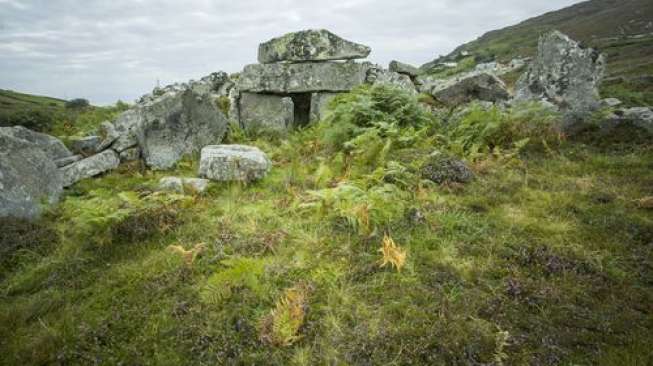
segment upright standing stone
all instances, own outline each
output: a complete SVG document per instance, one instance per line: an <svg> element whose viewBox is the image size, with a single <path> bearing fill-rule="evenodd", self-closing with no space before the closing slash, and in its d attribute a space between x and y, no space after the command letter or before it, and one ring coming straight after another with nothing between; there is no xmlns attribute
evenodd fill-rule
<svg viewBox="0 0 653 366"><path fill-rule="evenodd" d="M285 61L295 62L338 60L344 60L364 58L370 54L371 50L369 47L346 40L334 34L327 30L308 30L290 33L261 44L258 53L258 61L263 64Z"/></svg>
<svg viewBox="0 0 653 366"><path fill-rule="evenodd" d="M294 118L294 105L291 98L269 94L246 93L242 93L239 101L240 105L240 116L242 126L246 129L250 129L263 128L277 130L284 130L292 125Z"/></svg>
<svg viewBox="0 0 653 366"><path fill-rule="evenodd" d="M545 100L554 104L561 108L566 114L568 122L581 119L600 106L598 87L603 76L606 62L604 57L594 49L584 49L575 41L557 31L555 31L540 37L537 56L527 71L519 80L516 87L516 100Z"/></svg>
<svg viewBox="0 0 653 366"><path fill-rule="evenodd" d="M310 119L311 123L317 122L321 120L325 117L325 113L327 108L329 104L339 93L320 92L322 93L313 93L311 96Z"/></svg>

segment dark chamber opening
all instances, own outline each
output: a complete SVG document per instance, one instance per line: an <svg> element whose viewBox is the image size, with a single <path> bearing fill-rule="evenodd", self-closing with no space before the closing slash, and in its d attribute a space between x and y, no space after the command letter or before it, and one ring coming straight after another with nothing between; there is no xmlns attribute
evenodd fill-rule
<svg viewBox="0 0 653 366"><path fill-rule="evenodd" d="M294 93L289 95L291 97L294 104L294 127L304 126L308 125L310 120L311 98L311 93Z"/></svg>

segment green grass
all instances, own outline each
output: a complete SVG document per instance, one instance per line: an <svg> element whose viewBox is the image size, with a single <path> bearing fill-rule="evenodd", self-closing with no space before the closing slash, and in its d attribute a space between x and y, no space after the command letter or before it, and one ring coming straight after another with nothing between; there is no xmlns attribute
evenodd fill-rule
<svg viewBox="0 0 653 366"><path fill-rule="evenodd" d="M189 157L172 172L154 172L127 165L101 178L83 181L69 190L63 202L38 223L43 233L57 233L55 243L40 252L27 245L10 251L11 263L0 274L0 364L135 364L152 365L213 364L315 365L330 364L408 365L531 364L597 365L650 364L653 360L651 301L653 212L639 208L634 200L653 195L653 152L649 145L600 148L568 142L535 149L487 148L498 135L492 130L474 142L482 148L461 151L477 175L472 183L437 186L412 173L433 149L447 149L455 134L422 114L410 100L402 113L392 106L404 98L377 88L341 97L326 123L273 139L239 136L240 141L260 147L275 163L268 177L254 184L216 183L203 195L151 194L160 177L168 175L194 176L198 157ZM274 309L289 287L309 286L304 321L291 346L275 346L261 339L261 321ZM403 271L379 267L384 233L408 253ZM179 244L188 249L201 242L208 248L190 267L166 247ZM510 129L514 140L543 131ZM334 143L333 135L344 136L342 143ZM420 121L410 125L405 115ZM462 124L474 123L474 115Z"/></svg>

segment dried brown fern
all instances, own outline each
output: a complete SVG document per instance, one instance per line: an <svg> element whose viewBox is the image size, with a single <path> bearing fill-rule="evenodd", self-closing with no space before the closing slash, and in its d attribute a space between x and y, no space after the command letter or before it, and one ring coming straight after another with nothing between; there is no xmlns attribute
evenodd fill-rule
<svg viewBox="0 0 653 366"><path fill-rule="evenodd" d="M304 321L308 295L310 290L308 285L303 283L285 290L284 295L278 300L274 309L267 315L261 318L259 328L260 340L264 343L276 346L290 346L301 338L299 331Z"/></svg>
<svg viewBox="0 0 653 366"><path fill-rule="evenodd" d="M386 234L384 237L382 247L378 250L382 253L383 257L381 261L380 267L385 267L388 263L394 267L400 272L405 263L407 255L405 251L401 247L397 245L391 237Z"/></svg>

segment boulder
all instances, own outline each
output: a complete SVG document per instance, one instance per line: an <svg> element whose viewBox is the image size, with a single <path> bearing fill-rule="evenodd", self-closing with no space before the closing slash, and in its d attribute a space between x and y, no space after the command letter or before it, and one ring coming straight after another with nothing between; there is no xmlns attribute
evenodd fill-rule
<svg viewBox="0 0 653 366"><path fill-rule="evenodd" d="M615 98L606 98L601 100L601 107L613 108L618 106L622 104L622 103L619 99Z"/></svg>
<svg viewBox="0 0 653 366"><path fill-rule="evenodd" d="M203 193L207 189L210 182L209 179L193 178L169 177L165 177L159 180L159 190L164 191L169 191L183 194L184 193Z"/></svg>
<svg viewBox="0 0 653 366"><path fill-rule="evenodd" d="M540 37L537 56L528 69L517 82L516 89L516 100L546 100L557 105L565 114L567 123L583 119L600 107L598 87L604 74L606 63L605 58L595 50L582 48L578 43L556 30Z"/></svg>
<svg viewBox="0 0 653 366"><path fill-rule="evenodd" d="M316 63L294 64L253 64L245 67L237 82L237 87L241 92L272 93L284 94L289 93L302 93L326 91L333 92L344 92L349 91L355 87L365 83L368 71L373 66L369 63L339 62L318 62Z"/></svg>
<svg viewBox="0 0 653 366"><path fill-rule="evenodd" d="M140 148L136 147L132 147L134 148L129 148L119 153L120 161L122 162L126 162L139 160L141 155Z"/></svg>
<svg viewBox="0 0 653 366"><path fill-rule="evenodd" d="M52 136L46 134L33 131L21 126L15 126L13 127L0 127L0 134L10 136L30 142L36 145L52 160L56 160L68 157L73 155L60 140Z"/></svg>
<svg viewBox="0 0 653 366"><path fill-rule="evenodd" d="M66 166L60 169L63 177L63 186L68 187L83 179L95 176L113 169L117 168L120 162L118 154L110 149Z"/></svg>
<svg viewBox="0 0 653 366"><path fill-rule="evenodd" d="M79 137L74 137L70 139L70 145L72 150L77 154L88 156L93 154L97 152L99 146L103 139L100 136L92 135L89 136Z"/></svg>
<svg viewBox="0 0 653 366"><path fill-rule="evenodd" d="M374 66L369 69L366 81L370 84L380 84L389 85L415 95L417 94L417 90L409 76L386 70L378 66Z"/></svg>
<svg viewBox="0 0 653 366"><path fill-rule="evenodd" d="M132 108L120 114L114 122L114 126L119 136L117 140L112 144L112 149L118 152L120 152L138 145L137 132L140 127L141 129L143 104L137 104Z"/></svg>
<svg viewBox="0 0 653 366"><path fill-rule="evenodd" d="M401 74L407 75L412 78L417 77L419 73L420 73L418 68L411 65L407 64L394 60L390 62L389 67L389 71L394 72Z"/></svg>
<svg viewBox="0 0 653 366"><path fill-rule="evenodd" d="M277 95L246 93L242 93L239 101L240 105L240 120L243 128L248 129L264 128L275 130L284 130L292 125L294 121L294 104L291 98Z"/></svg>
<svg viewBox="0 0 653 366"><path fill-rule="evenodd" d="M108 121L103 121L99 127L96 134L100 139L98 144L95 149L95 152L100 152L110 147L112 143L116 141L120 136L119 132L117 131L115 127L112 123Z"/></svg>
<svg viewBox="0 0 653 366"><path fill-rule="evenodd" d="M264 43L260 44L258 52L258 61L262 64L274 63L283 61L294 62L341 60L357 59L367 57L371 51L369 47L346 40L338 36L327 30L322 29L318 30L308 30L290 33L284 35L280 37L272 39Z"/></svg>
<svg viewBox="0 0 653 366"><path fill-rule="evenodd" d="M467 103L476 100L492 102L503 101L509 99L510 95L503 81L494 75L487 73L472 73L449 79L443 80L433 86L430 90L431 95L439 101L448 105L455 106Z"/></svg>
<svg viewBox="0 0 653 366"><path fill-rule="evenodd" d="M422 166L420 170L423 178L427 179L439 184L448 183L467 183L474 179L474 174L464 162L456 158L440 152L434 152Z"/></svg>
<svg viewBox="0 0 653 366"><path fill-rule="evenodd" d="M136 130L137 140L145 163L152 169L168 169L174 166L184 155L199 151L204 146L220 142L226 133L228 124L227 118L219 109L214 99L206 94L200 95L188 89L182 92L175 92L167 93L154 101L140 107L140 123Z"/></svg>
<svg viewBox="0 0 653 366"><path fill-rule="evenodd" d="M54 161L55 165L60 168L78 161L83 159L83 155L73 155L68 157L55 160Z"/></svg>
<svg viewBox="0 0 653 366"><path fill-rule="evenodd" d="M52 204L57 202L62 191L62 177L51 157L51 152L47 152L38 144L14 136L12 131L5 128L0 128L0 217L10 217L32 219L37 217L41 212L42 204Z"/></svg>
<svg viewBox="0 0 653 366"><path fill-rule="evenodd" d="M633 129L640 132L637 133L644 133L644 136L653 136L653 109L649 107L633 107L635 108L621 109L616 109L611 115L601 122L600 127L601 132L605 134L609 134L619 130Z"/></svg>
<svg viewBox="0 0 653 366"><path fill-rule="evenodd" d="M201 152L199 175L202 177L218 181L238 181L249 182L264 178L271 168L271 162L265 153L255 147L240 145L215 145L204 147Z"/></svg>
<svg viewBox="0 0 653 366"><path fill-rule="evenodd" d="M319 92L321 93L313 93L311 96L310 119L310 123L314 123L324 119L326 110L329 104L339 93Z"/></svg>

